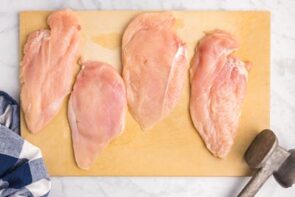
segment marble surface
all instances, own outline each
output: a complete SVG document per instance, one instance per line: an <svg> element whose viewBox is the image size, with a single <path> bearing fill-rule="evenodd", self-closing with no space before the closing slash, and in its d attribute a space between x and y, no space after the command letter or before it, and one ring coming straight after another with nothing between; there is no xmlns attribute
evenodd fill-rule
<svg viewBox="0 0 295 197"><path fill-rule="evenodd" d="M272 56L271 63L271 128L276 132L279 137L280 144L288 149L295 147L295 48L295 0L238 0L234 1L226 0L163 0L159 1L153 0L68 0L1 0L0 15L0 89L6 91L16 98L19 96L18 70L18 12L22 10L49 10L67 7L80 10L89 9L145 9L149 10L154 9L179 9L183 10L187 9L200 10L268 10L272 12L271 51ZM218 196L220 197L235 196L246 182L249 178L222 178L214 177L210 178L194 177L53 177L51 196L56 197L75 197L81 196L90 197L94 196L123 197L127 196L146 197L154 196L163 197ZM257 195L270 197L295 196L295 188L282 189L272 178L270 178Z"/></svg>

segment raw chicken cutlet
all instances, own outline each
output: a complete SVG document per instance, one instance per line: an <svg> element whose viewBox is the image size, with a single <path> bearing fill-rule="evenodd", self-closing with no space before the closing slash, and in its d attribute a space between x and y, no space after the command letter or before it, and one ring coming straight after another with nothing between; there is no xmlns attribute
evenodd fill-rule
<svg viewBox="0 0 295 197"><path fill-rule="evenodd" d="M149 129L168 115L174 108L179 100L182 93L185 79L187 75L186 61L186 48L183 42L177 35L174 27L175 19L170 12L160 12L158 13L147 13L141 14L132 20L126 29L123 36L122 43L123 78L125 82L127 94L128 105L131 113L140 125L142 129Z"/></svg>
<svg viewBox="0 0 295 197"><path fill-rule="evenodd" d="M223 31L217 30L207 34L200 42L196 49L196 53L193 59L190 71L191 92L190 101L190 111L192 120L195 127L198 131L206 145L213 155L220 158L226 157L232 147L236 133L238 129L242 105L246 92L248 73L251 66L249 63L244 63L232 54L238 47L238 41L231 35Z"/></svg>
<svg viewBox="0 0 295 197"><path fill-rule="evenodd" d="M86 61L83 65L81 70L78 75L72 92L70 98L68 106L68 117L72 133L72 138L75 158L78 165L81 169L86 169L90 168L96 158L101 152L103 148L107 146L109 142L117 136L123 131L125 124L125 111L127 107L126 95L124 82L119 74L110 65L100 62L96 62Z"/></svg>
<svg viewBox="0 0 295 197"><path fill-rule="evenodd" d="M28 37L24 47L24 56L21 65L21 105L23 110L26 123L28 128L32 133L36 133L42 130L58 113L66 96L70 93L73 80L75 66L79 53L80 31L80 26L79 21L75 14L70 10L54 11L48 18L47 22L51 30L44 29L33 32Z"/></svg>

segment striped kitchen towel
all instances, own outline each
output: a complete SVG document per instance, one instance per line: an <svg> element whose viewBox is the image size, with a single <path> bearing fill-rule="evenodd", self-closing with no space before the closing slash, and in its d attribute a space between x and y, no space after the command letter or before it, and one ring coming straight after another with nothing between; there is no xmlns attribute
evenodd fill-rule
<svg viewBox="0 0 295 197"><path fill-rule="evenodd" d="M40 149L24 140L18 135L19 131L19 108L15 100L5 93L0 90L0 197L27 197L48 196L51 187L51 183L42 157Z"/></svg>

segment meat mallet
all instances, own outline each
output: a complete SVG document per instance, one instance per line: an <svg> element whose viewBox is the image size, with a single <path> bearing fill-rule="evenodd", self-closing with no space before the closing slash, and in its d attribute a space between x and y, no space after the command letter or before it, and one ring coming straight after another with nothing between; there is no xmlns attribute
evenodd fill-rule
<svg viewBox="0 0 295 197"><path fill-rule="evenodd" d="M246 162L250 168L256 170L256 171L248 183L238 195L238 197L253 197L272 174L275 178L283 187L291 187L295 180L295 149L288 151L283 148L279 146L277 138L275 134L270 129L265 129L257 135L248 148L244 156Z"/></svg>

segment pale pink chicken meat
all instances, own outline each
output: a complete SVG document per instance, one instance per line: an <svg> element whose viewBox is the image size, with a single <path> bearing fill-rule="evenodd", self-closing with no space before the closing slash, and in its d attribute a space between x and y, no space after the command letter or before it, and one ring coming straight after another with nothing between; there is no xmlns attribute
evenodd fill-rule
<svg viewBox="0 0 295 197"><path fill-rule="evenodd" d="M78 166L82 169L87 169L91 167L97 156L101 153L102 149L108 145L110 141L120 134L123 130L125 125L125 113L127 106L125 86L123 80L116 70L109 65L101 62L94 62L88 61L83 64L82 68L77 77L68 105L68 117L72 133L72 139L75 158Z"/></svg>
<svg viewBox="0 0 295 197"><path fill-rule="evenodd" d="M248 74L251 65L240 60L232 54L238 47L238 42L233 36L220 30L216 30L207 34L200 42L196 49L196 53L192 61L192 65L190 71L191 93L190 100L190 109L191 117L195 127L198 131L206 145L213 155L220 158L225 158L230 151L234 141L238 127L242 104L246 93Z"/></svg>
<svg viewBox="0 0 295 197"><path fill-rule="evenodd" d="M70 10L60 10L52 13L48 18L47 22L51 30L44 29L33 32L28 37L24 47L24 56L21 65L21 105L23 110L26 123L28 128L32 133L36 133L40 131L56 116L60 109L65 97L70 93L73 80L75 66L79 53L80 31L80 25L77 16Z"/></svg>
<svg viewBox="0 0 295 197"><path fill-rule="evenodd" d="M126 86L128 103L131 113L140 125L142 129L148 129L152 127L158 122L167 116L173 110L181 96L187 72L186 46L178 36L174 27L175 19L171 13L166 12L158 13L147 13L141 14L132 20L129 24L124 33L122 41L123 77Z"/></svg>

